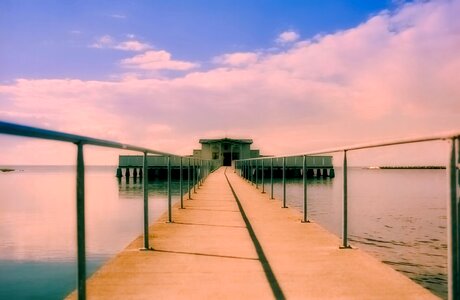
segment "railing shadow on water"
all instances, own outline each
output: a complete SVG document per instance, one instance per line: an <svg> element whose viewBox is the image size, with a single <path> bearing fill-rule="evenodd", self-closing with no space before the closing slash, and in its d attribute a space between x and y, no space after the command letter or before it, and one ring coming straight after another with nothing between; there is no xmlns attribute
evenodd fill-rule
<svg viewBox="0 0 460 300"><path fill-rule="evenodd" d="M343 157L341 175L342 206L341 223L341 249L350 249L348 227L348 196L349 192L348 175L349 171L347 155L351 152L361 150L416 143L438 141L447 141L449 145L448 158L446 165L448 181L447 190L447 267L447 288L448 300L460 299L460 235L459 231L460 205L458 196L460 183L460 158L459 133L408 139L403 139L336 148L284 156L265 157L237 160L232 163L236 173L258 188L265 193L268 188L270 199L274 199L274 185L281 186L280 196L283 208L287 207L287 174L286 159L295 157L302 159L301 173L303 189L302 222L309 223L308 202L308 164L309 158L319 155L337 153L342 153ZM274 166L281 160L282 173L281 180L274 179ZM269 185L266 190L265 185Z"/></svg>
<svg viewBox="0 0 460 300"><path fill-rule="evenodd" d="M50 130L0 121L0 134L3 134L71 143L77 147L76 168L76 199L77 241L77 296L79 300L86 299L86 283L87 271L85 223L85 178L84 145L90 145L108 148L113 148L143 153L143 174L148 174L147 158L149 154L154 155L163 156L167 158L167 175L168 219L172 223L172 194L171 187L172 183L171 176L171 158L175 158L180 160L180 173L179 186L181 206L183 208L183 199L184 191L187 190L190 194L195 191L197 185L201 185L208 175L214 170L220 166L217 161L194 158L122 143ZM144 180L142 184L142 193L144 200L143 210L144 228L144 248L140 250L147 250L151 249L149 243L149 205L148 180ZM183 184L183 171L188 173L186 187ZM186 167L182 164L186 162Z"/></svg>

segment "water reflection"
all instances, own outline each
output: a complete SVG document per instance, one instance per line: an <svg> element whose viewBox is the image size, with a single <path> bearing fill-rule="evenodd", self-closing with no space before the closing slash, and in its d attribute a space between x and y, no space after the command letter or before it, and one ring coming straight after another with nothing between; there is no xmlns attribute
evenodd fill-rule
<svg viewBox="0 0 460 300"><path fill-rule="evenodd" d="M15 168L22 171L0 173L0 189L1 193L0 210L0 292L0 299L28 299L32 298L53 299L61 299L75 288L76 269L75 258L76 250L75 167L49 166L25 166ZM129 242L142 233L143 225L143 208L142 181L133 179L118 181L115 175L115 167L86 167L86 231L88 276L107 260L126 246ZM159 217L167 208L166 182L149 182L148 188L150 208L149 213L151 222ZM173 202L178 200L178 185L174 182L172 186Z"/></svg>
<svg viewBox="0 0 460 300"><path fill-rule="evenodd" d="M349 196L348 200L349 238L352 245L362 248L443 298L447 298L447 252L446 229L446 176L444 170L372 170L356 168L349 168ZM341 236L342 192L342 177L339 169L334 180L314 179L308 181L308 201L310 218L337 235ZM302 181L290 180L287 186L287 202L289 206L302 210L303 190ZM278 181L274 185L275 197L282 199L282 183Z"/></svg>

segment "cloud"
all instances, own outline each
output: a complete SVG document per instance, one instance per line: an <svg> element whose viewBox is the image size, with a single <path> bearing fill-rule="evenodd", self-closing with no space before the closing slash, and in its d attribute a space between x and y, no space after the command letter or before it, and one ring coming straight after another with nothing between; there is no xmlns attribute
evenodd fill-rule
<svg viewBox="0 0 460 300"><path fill-rule="evenodd" d="M150 50L142 54L137 55L131 58L123 59L121 62L122 65L128 68L133 68L147 70L173 70L184 71L192 69L198 67L198 65L194 63L184 61L176 60L172 60L169 52L163 50L157 51Z"/></svg>
<svg viewBox="0 0 460 300"><path fill-rule="evenodd" d="M277 43L282 44L292 43L296 41L300 38L299 34L294 31L285 31L280 34L276 40Z"/></svg>
<svg viewBox="0 0 460 300"><path fill-rule="evenodd" d="M113 14L109 16L116 19L125 19L127 18L126 15L118 14Z"/></svg>
<svg viewBox="0 0 460 300"><path fill-rule="evenodd" d="M127 51L134 51L139 52L147 50L153 48L148 44L144 43L134 40L130 40L128 41L122 42L114 46L114 49L122 50Z"/></svg>
<svg viewBox="0 0 460 300"><path fill-rule="evenodd" d="M216 57L213 61L218 64L220 64L232 66L245 66L256 63L257 62L259 58L259 54L251 52L239 52L235 53L225 54L224 55Z"/></svg>
<svg viewBox="0 0 460 300"><path fill-rule="evenodd" d="M104 35L96 40L96 42L88 46L92 48L105 49L113 49L125 51L141 52L152 48L152 46L147 43L141 42L132 38L129 40L121 42L116 42L114 38L109 35ZM129 35L133 37L135 36Z"/></svg>
<svg viewBox="0 0 460 300"><path fill-rule="evenodd" d="M100 48L98 49L105 48L112 48L114 45L114 39L109 35L105 35L103 36L98 38L95 43L91 44L90 47L93 48Z"/></svg>
<svg viewBox="0 0 460 300"><path fill-rule="evenodd" d="M219 58L221 64L205 71L196 69L197 64L173 59L169 52L152 50L121 61L124 67L132 69L190 71L180 77L156 79L131 77L112 81L89 81L74 79L21 79L12 84L0 85L0 119L120 141L182 154L191 153L199 138L214 137L216 133L228 132L231 136L253 138L256 145L269 154L295 153L322 148L399 137L426 135L459 128L460 114L460 88L458 84L460 69L460 19L455 16L460 9L460 1L441 1L416 2L405 5L395 12L384 12L353 28L288 45L278 52L267 52L263 56L253 53L227 53ZM409 155L407 159L427 163L425 154L420 151L420 155ZM2 148L2 161L10 162L16 156ZM439 148L426 152L436 158Z"/></svg>

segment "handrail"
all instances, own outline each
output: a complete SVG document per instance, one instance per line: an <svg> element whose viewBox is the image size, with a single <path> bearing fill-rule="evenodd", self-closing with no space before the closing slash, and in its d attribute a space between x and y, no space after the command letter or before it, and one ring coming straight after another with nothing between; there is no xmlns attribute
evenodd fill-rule
<svg viewBox="0 0 460 300"><path fill-rule="evenodd" d="M270 199L273 199L273 160L283 158L282 170L283 178L283 192L282 207L286 208L286 180L285 175L286 163L286 158L291 157L303 157L303 215L302 222L308 223L307 208L306 157L315 155L342 152L343 154L343 165L342 170L343 174L342 191L342 242L341 249L346 249L350 248L348 241L348 207L347 203L348 199L347 168L347 152L351 151L391 146L424 142L446 140L450 142L449 156L449 160L446 164L447 168L448 180L447 216L448 230L448 300L460 299L460 199L458 198L460 182L460 132L449 134L441 134L432 136L415 138L400 139L350 146L314 151L298 154L278 156L251 158L236 160L234 165L240 176L253 183L254 179L253 174L258 172L258 164L256 163L254 168L253 161L266 160L270 160L271 188ZM256 174L256 189L258 186ZM262 192L264 192L264 186L262 186Z"/></svg>
<svg viewBox="0 0 460 300"><path fill-rule="evenodd" d="M179 155L169 153L151 149L121 143L107 140L99 139L56 131L39 128L0 121L0 133L4 134L27 137L52 140L72 143L76 144L81 143L81 144L92 145L111 148L115 148L139 152L161 155L165 156L184 157Z"/></svg>
<svg viewBox="0 0 460 300"><path fill-rule="evenodd" d="M415 143L426 142L441 140L447 140L456 139L460 138L460 131L452 134L442 134L431 136L421 137L415 138L397 139L380 142L375 142L364 144L359 144L341 147L335 148L325 149L295 154L282 155L262 157L256 158L249 158L237 160L237 161L258 160L269 159L274 158L293 157L310 156L324 154L334 153L346 151L350 151L366 149L382 147Z"/></svg>
<svg viewBox="0 0 460 300"><path fill-rule="evenodd" d="M193 168L192 172L193 180L193 192L196 192L195 188L197 184L201 185L203 181L216 167L215 161L200 159L187 156L183 156L170 153L122 143L67 133L12 123L0 121L0 134L19 136L42 139L73 143L77 145L77 155L76 164L77 168L76 189L77 237L77 295L79 300L86 300L86 251L85 246L86 242L85 231L85 191L84 176L85 172L83 154L83 145L90 145L134 151L143 153L144 157L143 162L143 172L147 178L148 171L147 154L152 154L166 156L168 159L168 220L172 223L171 190L171 168L170 157L181 157L180 172L180 192L181 208L183 208L182 173L182 159L188 158L188 181L189 199L192 191L190 185L190 178L191 160L193 160ZM143 180L143 192L144 248L140 250L151 250L149 243L148 197L147 180ZM195 170L200 169L199 175Z"/></svg>

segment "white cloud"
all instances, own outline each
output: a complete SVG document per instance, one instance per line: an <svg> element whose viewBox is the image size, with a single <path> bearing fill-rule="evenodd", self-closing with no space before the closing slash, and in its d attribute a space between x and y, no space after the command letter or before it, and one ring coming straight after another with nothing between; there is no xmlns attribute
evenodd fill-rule
<svg viewBox="0 0 460 300"><path fill-rule="evenodd" d="M460 110L458 76L460 72L460 18L455 17L460 8L460 1L440 1L406 4L395 13L382 13L351 29L300 42L277 53L264 53L263 59L247 53L240 55L233 53L221 56L221 62L239 68L224 68L220 66L210 70L189 72L184 77L156 79L134 77L112 81L55 80L45 79L22 79L10 85L0 85L0 119L36 125L98 137L112 139L162 150L187 154L197 145L198 138L219 132L227 132L233 136L253 138L269 154L292 153L359 142L406 136L425 135L459 128ZM191 70L198 65L190 62L174 60L167 51L151 51L123 60L122 65L128 68L148 70ZM2 149L2 160L15 155ZM424 159L422 153L408 159Z"/></svg>
<svg viewBox="0 0 460 300"><path fill-rule="evenodd" d="M109 35L105 35L95 40L97 41L89 46L92 48L100 48L98 49L105 48L109 48L113 47L114 43L114 39Z"/></svg>
<svg viewBox="0 0 460 300"><path fill-rule="evenodd" d="M118 14L113 14L109 16L116 19L126 19L126 15Z"/></svg>
<svg viewBox="0 0 460 300"><path fill-rule="evenodd" d="M114 49L122 50L127 51L134 51L138 52L147 50L152 48L149 44L140 42L135 40L130 40L128 41L122 42L114 46Z"/></svg>
<svg viewBox="0 0 460 300"><path fill-rule="evenodd" d="M296 41L300 38L299 34L294 31L286 31L282 33L281 33L276 40L277 43L282 44L292 43Z"/></svg>
<svg viewBox="0 0 460 300"><path fill-rule="evenodd" d="M105 49L113 49L125 51L141 52L152 48L152 46L147 43L144 43L137 40L132 39L125 41L121 42L117 42L114 38L109 35L104 35L96 40L96 42L88 46L92 48Z"/></svg>
<svg viewBox="0 0 460 300"><path fill-rule="evenodd" d="M184 61L176 60L172 60L169 52L163 50L157 51L150 50L142 54L137 55L131 58L123 59L121 62L122 65L129 68L134 68L146 70L178 70L183 71L192 69L198 67L198 65L194 63Z"/></svg>
<svg viewBox="0 0 460 300"><path fill-rule="evenodd" d="M257 62L259 58L259 54L251 52L239 52L235 53L226 54L217 57L212 60L216 63L225 65L234 66L245 66L256 63Z"/></svg>

